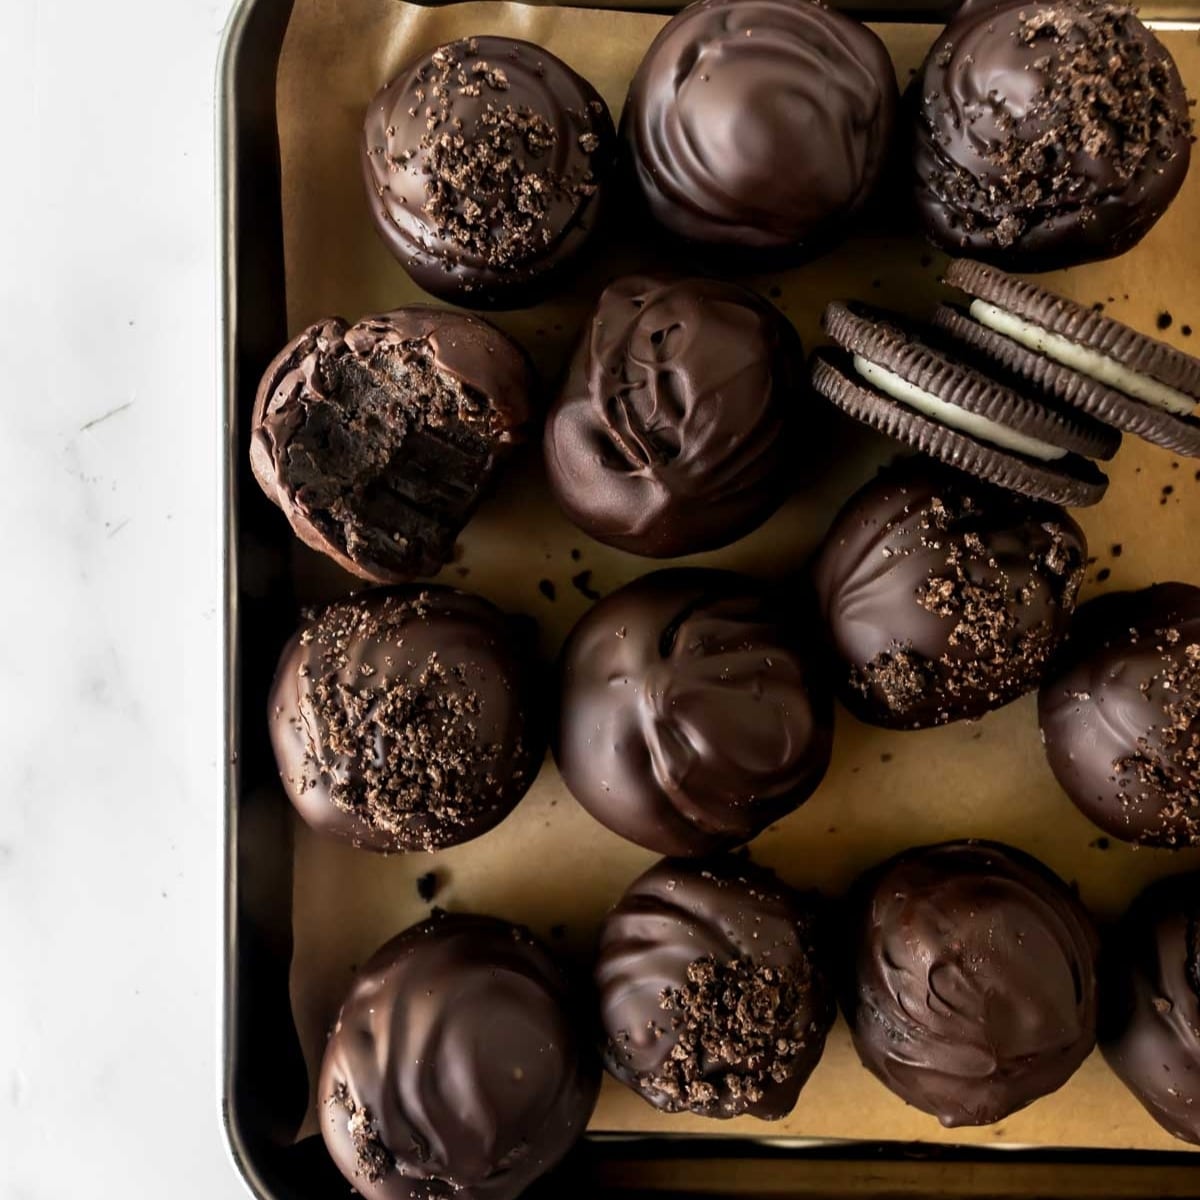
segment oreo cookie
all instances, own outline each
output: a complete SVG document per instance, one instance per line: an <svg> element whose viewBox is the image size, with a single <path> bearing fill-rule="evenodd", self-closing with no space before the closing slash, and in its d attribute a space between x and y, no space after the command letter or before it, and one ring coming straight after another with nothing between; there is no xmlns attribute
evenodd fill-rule
<svg viewBox="0 0 1200 1200"><path fill-rule="evenodd" d="M1112 454L1112 433L1088 417L1006 386L941 347L935 337L911 329L901 317L835 302L824 311L823 326L840 350L816 353L811 377L816 391L851 416L901 442L976 477L1032 498L1078 507L1098 503L1109 481L1090 459Z"/></svg>
<svg viewBox="0 0 1200 1200"><path fill-rule="evenodd" d="M1051 389L1056 398L1103 422L1179 454L1200 458L1200 360L1081 304L977 262L956 259L947 269L946 282L971 297L967 312L945 305L934 320L939 327L1002 369Z"/></svg>

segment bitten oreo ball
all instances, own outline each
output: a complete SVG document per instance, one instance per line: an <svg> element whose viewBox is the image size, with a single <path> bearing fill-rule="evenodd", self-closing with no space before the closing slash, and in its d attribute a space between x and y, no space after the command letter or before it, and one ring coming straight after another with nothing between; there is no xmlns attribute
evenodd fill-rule
<svg viewBox="0 0 1200 1200"><path fill-rule="evenodd" d="M1155 883L1138 898L1111 939L1104 1019L1101 1026L1101 1048L1108 1064L1160 1125L1177 1138L1200 1145L1200 874L1192 872Z"/></svg>
<svg viewBox="0 0 1200 1200"><path fill-rule="evenodd" d="M1081 607L1065 647L1039 692L1041 733L1050 765L1064 791L1086 816L1113 836L1131 842L1163 847L1200 846L1200 588L1182 583L1165 583L1141 591L1110 593Z"/></svg>
<svg viewBox="0 0 1200 1200"><path fill-rule="evenodd" d="M930 50L917 89L915 165L917 205L927 233L940 246L1020 271L1045 271L1122 254L1138 243L1161 217L1181 187L1189 166L1191 127L1187 96L1170 53L1126 6L1101 0L980 0L965 6Z"/></svg>
<svg viewBox="0 0 1200 1200"><path fill-rule="evenodd" d="M601 1070L579 1017L581 998L572 992L559 967L527 930L488 917L438 914L388 942L362 967L341 1008L324 1053L317 1089L318 1116L324 1141L338 1168L365 1200L513 1200L561 1159L584 1131L596 1098Z"/></svg>
<svg viewBox="0 0 1200 1200"><path fill-rule="evenodd" d="M532 653L511 623L487 601L448 589L429 587L368 592L318 611L302 626L283 651L269 697L270 735L282 782L299 813L315 830L376 851L434 850L470 840L495 826L511 811L534 780L543 758L544 736L537 700L539 681Z"/></svg>
<svg viewBox="0 0 1200 1200"><path fill-rule="evenodd" d="M259 386L251 420L250 464L264 493L281 508L299 539L359 577L378 583L394 583L436 573L452 556L455 541L515 445L524 440L532 415L533 373L524 352L497 329L473 316L414 306L367 318L353 325L336 316L310 326L289 343L268 368Z"/></svg>
<svg viewBox="0 0 1200 1200"><path fill-rule="evenodd" d="M631 886L602 924L595 976L606 1040L605 1061L610 1072L659 1110L718 1118L748 1115L770 1120L787 1116L820 1058L834 1010L816 901L781 884L772 873L735 858L721 858L702 863L660 862Z"/></svg>
<svg viewBox="0 0 1200 1200"><path fill-rule="evenodd" d="M473 307L516 307L536 301L554 275L580 252L593 232L615 160L616 135L608 109L594 88L559 59L529 42L501 37L476 37L445 45L411 62L372 99L365 117L361 160L373 219L386 244L418 285L443 299Z"/></svg>
<svg viewBox="0 0 1200 1200"><path fill-rule="evenodd" d="M990 1125L1065 1084L1090 1052L1096 1040L1098 938L1088 914L1061 880L1033 858L1010 847L984 842L953 842L909 851L882 865L858 883L849 901L849 930L853 966L845 981L844 1011L863 1064L905 1102L937 1117L945 1126Z"/></svg>
<svg viewBox="0 0 1200 1200"><path fill-rule="evenodd" d="M547 473L557 502L579 527L598 540L647 557L673 557L715 548L736 539L765 520L785 496L798 459L794 437L803 368L801 342L786 319L767 302L744 288L713 280L633 276L613 282L600 298L545 427L544 444Z"/></svg>
<svg viewBox="0 0 1200 1200"><path fill-rule="evenodd" d="M823 617L842 670L843 701L860 719L883 726L914 729L979 717L1036 688L1068 629L1088 554L1083 532L1061 507L1029 501L914 459L884 471L852 497L836 518L816 556L813 571Z"/></svg>
<svg viewBox="0 0 1200 1200"><path fill-rule="evenodd" d="M566 786L596 819L628 839L658 852L684 856L702 855L743 843L803 803L821 782L831 758L833 705L808 622L801 622L761 585L732 573L697 569L664 571L645 576L600 601L578 623L563 649L561 701L555 753Z"/></svg>
<svg viewBox="0 0 1200 1200"><path fill-rule="evenodd" d="M622 123L639 184L654 218L671 232L690 241L720 247L803 255L825 250L832 236L862 207L880 179L888 158L897 104L897 88L892 64L883 43L863 25L825 6L804 0L701 0L676 15L656 37L632 81Z"/></svg>

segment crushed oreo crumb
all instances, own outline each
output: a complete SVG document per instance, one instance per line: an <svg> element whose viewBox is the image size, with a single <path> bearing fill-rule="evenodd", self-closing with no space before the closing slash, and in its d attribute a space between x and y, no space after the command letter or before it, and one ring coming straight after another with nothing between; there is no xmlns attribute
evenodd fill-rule
<svg viewBox="0 0 1200 1200"><path fill-rule="evenodd" d="M1137 742L1137 751L1115 764L1120 771L1132 773L1142 790L1139 799L1166 798L1159 808L1162 829L1157 842L1172 845L1200 845L1200 642L1183 645L1179 629L1167 628L1155 632L1161 668L1142 684L1142 694L1161 709L1162 720Z"/></svg>
<svg viewBox="0 0 1200 1200"><path fill-rule="evenodd" d="M811 1011L812 972L801 966L780 969L741 957L723 963L707 955L688 965L685 985L664 991L660 1001L666 1025L675 1033L675 1044L659 1069L638 1075L638 1088L664 1098L668 1111L737 1113L761 1100L769 1084L786 1082L793 1070L793 1061L804 1046L809 1030L797 1015Z"/></svg>
<svg viewBox="0 0 1200 1200"><path fill-rule="evenodd" d="M395 1167L394 1159L383 1144L374 1126L372 1117L367 1107L356 1104L345 1083L339 1083L331 1097L329 1103L342 1109L348 1116L348 1128L355 1153L355 1174L372 1184L381 1182Z"/></svg>
<svg viewBox="0 0 1200 1200"><path fill-rule="evenodd" d="M1104 196L1117 195L1169 159L1182 137L1190 136L1190 121L1173 107L1169 60L1140 28L1131 7L1105 0L1061 0L1021 11L1013 35L1020 45L1034 49L1040 86L1021 98L1017 114L1002 104L980 104L970 120L987 121L988 132L977 147L993 167L984 181L943 153L931 182L954 209L966 232L980 231L996 248L1009 248L1044 219L1044 214L1067 205L1084 208L1097 202L1081 192L1078 163L1091 159L1104 163ZM952 51L946 46L935 66L949 67ZM925 97L927 106L950 102L938 94ZM947 136L931 124L934 143Z"/></svg>

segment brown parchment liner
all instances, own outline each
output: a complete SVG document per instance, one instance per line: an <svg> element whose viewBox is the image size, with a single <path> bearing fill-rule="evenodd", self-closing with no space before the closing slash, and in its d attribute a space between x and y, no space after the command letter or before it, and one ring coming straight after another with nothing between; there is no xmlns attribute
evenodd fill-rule
<svg viewBox="0 0 1200 1200"><path fill-rule="evenodd" d="M488 33L524 37L557 54L594 83L617 116L628 81L663 17L490 2L424 8L390 0L296 0L278 77L289 330L334 313L350 318L425 298L387 253L371 226L358 165L358 133L368 98L413 55L457 37ZM868 729L839 710L834 761L823 786L805 806L753 842L752 855L793 883L839 893L861 869L904 847L959 836L997 837L1029 850L1078 886L1085 901L1102 917L1117 913L1149 879L1200 864L1200 854L1139 850L1108 842L1063 798L1043 760L1032 696L978 722L914 734ZM655 857L610 834L573 803L550 761L515 815L478 841L437 854L382 858L317 838L297 820L292 985L295 1019L311 1071L353 968L382 941L429 912L415 890L416 877L436 869L442 907L489 912L526 924L582 959L604 911ZM660 1114L607 1079L592 1129L785 1137L923 1140L938 1143L1182 1149L1149 1118L1095 1054L1062 1090L993 1127L948 1131L891 1095L860 1066L840 1020L818 1069L788 1119L716 1121ZM536 452L513 469L461 538L461 558L439 577L538 619L547 658L590 603L581 588L604 593L657 565L594 543L560 517L544 486ZM1180 460L1129 437L1109 471L1113 484L1102 506L1077 513L1092 545L1086 594L1173 578L1200 582L1200 461ZM1149 330L1169 311L1167 339L1200 352L1200 169L1193 170L1180 198L1143 244L1123 258L1046 277L1051 286ZM798 570L844 498L896 450L880 439L838 423L814 427L814 446L795 466L799 492L764 528L727 549L690 560L776 578ZM807 267L751 280L790 316L811 348L821 308L831 297L861 297L920 313L943 294L937 281L944 260L916 239L863 235ZM552 304L492 318L531 349L549 387L605 279L656 260L633 231L570 279ZM352 581L292 540L281 516L277 535L292 548L301 595L312 602L352 590ZM877 26L889 46L903 88L938 30L930 26ZM1200 93L1200 44L1194 29L1162 32L1195 96ZM1181 329L1190 320L1199 332L1189 341Z"/></svg>

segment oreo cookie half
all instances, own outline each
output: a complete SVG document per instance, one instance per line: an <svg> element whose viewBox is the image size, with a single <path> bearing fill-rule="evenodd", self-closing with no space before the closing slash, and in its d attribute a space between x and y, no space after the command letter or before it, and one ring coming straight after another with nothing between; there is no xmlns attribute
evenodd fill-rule
<svg viewBox="0 0 1200 1200"><path fill-rule="evenodd" d="M940 312L935 323L1005 369L1027 378L1053 378L1054 395L1082 411L1124 432L1130 433L1179 454L1200 458L1200 360L1097 311L983 264L957 259L947 269L946 282L971 297L967 314L954 309Z"/></svg>
<svg viewBox="0 0 1200 1200"><path fill-rule="evenodd" d="M895 439L974 476L1032 498L1080 507L1097 503L1106 491L1108 479L1088 459L1111 452L1111 434L1084 415L1061 410L1007 387L950 355L905 327L901 319L836 302L825 309L823 327L842 352L818 351L811 376L816 390L848 414Z"/></svg>

